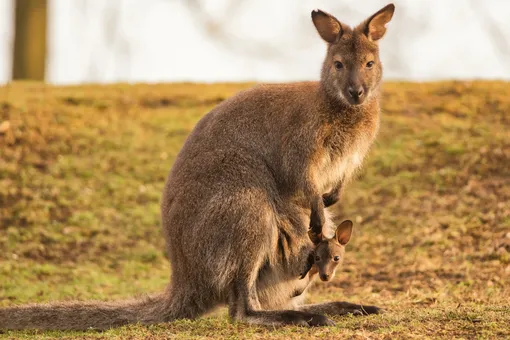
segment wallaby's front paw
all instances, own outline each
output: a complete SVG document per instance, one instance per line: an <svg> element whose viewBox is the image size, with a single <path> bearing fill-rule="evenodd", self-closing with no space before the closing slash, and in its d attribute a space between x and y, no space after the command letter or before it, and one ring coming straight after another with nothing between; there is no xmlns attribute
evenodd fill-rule
<svg viewBox="0 0 510 340"><path fill-rule="evenodd" d="M322 233L322 231L324 223L320 218L316 217L317 218L312 217L310 220L309 228L314 234L318 235Z"/></svg>
<svg viewBox="0 0 510 340"><path fill-rule="evenodd" d="M322 196L323 203L326 208L331 206L335 204L339 201L339 193L338 191L334 191L334 192L329 193Z"/></svg>
<svg viewBox="0 0 510 340"><path fill-rule="evenodd" d="M338 201L335 197L329 196L325 196L327 197L323 197L323 201L324 205L326 208L331 206L338 202Z"/></svg>

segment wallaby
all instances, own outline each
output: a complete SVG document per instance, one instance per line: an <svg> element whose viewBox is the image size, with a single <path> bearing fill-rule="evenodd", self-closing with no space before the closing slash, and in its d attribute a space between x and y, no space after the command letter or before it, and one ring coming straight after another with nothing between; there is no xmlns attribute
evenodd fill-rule
<svg viewBox="0 0 510 340"><path fill-rule="evenodd" d="M348 313L378 313L380 308L342 302L302 305L304 294L298 294L305 280L299 280L299 273L313 245L308 236L308 226L317 234L324 228L326 234L330 232L332 222L324 208L338 197L339 188L347 182L361 165L378 131L380 110L379 97L382 70L378 45L394 12L394 4L389 4L354 28L347 26L328 13L318 10L312 11L312 20L320 36L328 44L320 81L255 86L222 102L200 120L186 140L169 173L161 202L162 224L172 271L169 285L164 292L151 298L124 302L78 302L14 306L0 309L0 329L36 328L43 329L104 329L129 323L153 324L183 318L194 319L221 304L227 304L230 318L253 324L277 325L290 324L310 326L331 325L332 321L324 315L340 315Z"/></svg>
<svg viewBox="0 0 510 340"><path fill-rule="evenodd" d="M324 234L314 234L311 230L309 233L311 240L315 246L314 250L309 255L303 271L300 275L300 279L304 279L307 275L312 279L314 275L318 273L321 280L326 282L331 280L334 277L337 266L343 262L345 251L345 246L349 241L351 237L353 224L351 220L344 220L337 228L334 236L329 238L324 236Z"/></svg>

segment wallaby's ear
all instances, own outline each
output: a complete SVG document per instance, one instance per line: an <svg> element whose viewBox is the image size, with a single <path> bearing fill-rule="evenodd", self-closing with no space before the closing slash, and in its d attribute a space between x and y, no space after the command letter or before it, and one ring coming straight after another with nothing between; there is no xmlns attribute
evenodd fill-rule
<svg viewBox="0 0 510 340"><path fill-rule="evenodd" d="M386 31L386 27L385 26L392 18L395 8L394 4L389 4L368 18L365 22L360 25L362 29L364 34L372 41L377 41L383 37Z"/></svg>
<svg viewBox="0 0 510 340"><path fill-rule="evenodd" d="M322 39L329 43L333 43L337 41L341 37L342 33L342 24L333 16L327 13L317 9L318 10L313 10L311 14L313 22L318 32Z"/></svg>
<svg viewBox="0 0 510 340"><path fill-rule="evenodd" d="M352 221L348 220L345 220L338 226L335 235L337 240L341 245L345 245L349 242L352 232L353 225Z"/></svg>
<svg viewBox="0 0 510 340"><path fill-rule="evenodd" d="M323 234L321 233L318 234L314 232L311 230L309 230L308 233L310 239L315 246L323 240Z"/></svg>

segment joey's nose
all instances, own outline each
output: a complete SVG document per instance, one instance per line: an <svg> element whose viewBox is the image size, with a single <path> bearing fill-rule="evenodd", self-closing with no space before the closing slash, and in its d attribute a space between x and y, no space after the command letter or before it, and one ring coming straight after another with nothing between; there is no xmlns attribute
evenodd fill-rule
<svg viewBox="0 0 510 340"><path fill-rule="evenodd" d="M364 92L363 87L361 86L357 87L349 87L348 90L349 93L352 98L357 99L358 99L363 96Z"/></svg>
<svg viewBox="0 0 510 340"><path fill-rule="evenodd" d="M320 275L322 281L328 281L330 277L330 276L331 275L327 274L324 273Z"/></svg>

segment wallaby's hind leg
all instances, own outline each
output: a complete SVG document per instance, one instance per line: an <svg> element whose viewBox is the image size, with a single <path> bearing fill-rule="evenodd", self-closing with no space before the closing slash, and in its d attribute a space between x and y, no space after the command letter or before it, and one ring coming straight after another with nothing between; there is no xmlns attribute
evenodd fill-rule
<svg viewBox="0 0 510 340"><path fill-rule="evenodd" d="M269 311L257 310L252 304L252 300L249 293L252 288L242 279L235 282L232 286L229 298L229 315L235 319L253 324L266 325L289 325L312 326L330 326L335 324L324 315L308 312L293 310L287 310Z"/></svg>
<svg viewBox="0 0 510 340"><path fill-rule="evenodd" d="M345 315L350 313L356 315L362 315L379 314L383 311L380 307L365 305L361 305L345 302L329 302L327 303L311 304L299 306L296 310L312 313L318 313L332 315Z"/></svg>
<svg viewBox="0 0 510 340"><path fill-rule="evenodd" d="M186 285L180 282L172 282L167 290L170 297L170 302L162 312L164 322L170 322L179 319L196 319L210 311L218 305L218 302L213 294L204 294L204 292L200 290L200 287L195 287L190 284Z"/></svg>
<svg viewBox="0 0 510 340"><path fill-rule="evenodd" d="M230 290L228 298L228 304L229 310L228 308L230 318L235 319L243 319L243 308L239 308L238 306L240 298L240 294L234 284ZM253 287L248 294L248 305L255 311L262 310L261 305L259 301L255 287Z"/></svg>

